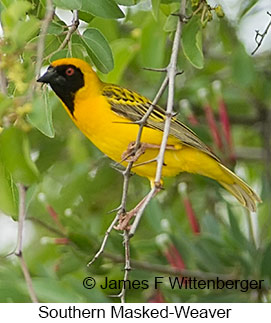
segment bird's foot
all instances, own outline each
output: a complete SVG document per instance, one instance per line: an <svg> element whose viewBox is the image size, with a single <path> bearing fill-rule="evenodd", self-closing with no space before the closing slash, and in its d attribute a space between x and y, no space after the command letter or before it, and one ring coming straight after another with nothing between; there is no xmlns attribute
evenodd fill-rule
<svg viewBox="0 0 271 323"><path fill-rule="evenodd" d="M135 217L145 201L147 197L146 195L132 210L128 212L124 212L120 215L118 225L114 227L115 229L120 231L127 230L129 231L130 229L130 225L129 223L133 217Z"/></svg>
<svg viewBox="0 0 271 323"><path fill-rule="evenodd" d="M141 142L136 150L136 143L137 142L133 141L129 143L129 144L126 151L122 154L122 161L126 161L130 162L133 161L133 162L137 161L139 157L145 153L147 149L160 149L160 145L147 143ZM166 148L168 150L176 150L176 148L172 145L167 145Z"/></svg>
<svg viewBox="0 0 271 323"><path fill-rule="evenodd" d="M136 142L134 141L132 142L130 142L128 146L126 151L122 154L122 160L125 161L129 162L133 162L137 161L140 156L145 153L146 147L145 149L144 144L140 143L137 149L136 148Z"/></svg>
<svg viewBox="0 0 271 323"><path fill-rule="evenodd" d="M125 230L129 231L131 226L130 225L129 223L131 219L135 216L136 216L138 210L136 209L138 208L134 208L134 209L128 212L126 212L120 215L119 221L117 226L116 226L113 228L119 231L123 231Z"/></svg>

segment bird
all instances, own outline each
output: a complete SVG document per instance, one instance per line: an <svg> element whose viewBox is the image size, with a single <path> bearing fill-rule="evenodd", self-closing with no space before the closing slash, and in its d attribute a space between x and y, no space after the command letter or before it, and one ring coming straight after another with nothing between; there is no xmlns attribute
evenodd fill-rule
<svg viewBox="0 0 271 323"><path fill-rule="evenodd" d="M132 171L140 176L148 178L151 184L154 185L157 164L155 161L160 148L166 116L166 111L157 104L153 105L153 109L143 128L139 149L133 156L133 152L139 128L138 123L152 105L152 101L140 94L127 88L102 82L95 71L86 61L76 58L62 58L52 62L45 73L36 81L48 84L59 98L64 108L74 123L81 131L97 148L114 161L126 167L132 157L136 167L132 167ZM162 177L173 177L182 172L198 174L208 177L217 181L245 207L250 211L256 212L256 202L261 202L260 198L248 184L226 167L207 145L203 143L193 131L174 116L171 122L162 171ZM131 218L135 212L118 225L119 230L125 230Z"/></svg>

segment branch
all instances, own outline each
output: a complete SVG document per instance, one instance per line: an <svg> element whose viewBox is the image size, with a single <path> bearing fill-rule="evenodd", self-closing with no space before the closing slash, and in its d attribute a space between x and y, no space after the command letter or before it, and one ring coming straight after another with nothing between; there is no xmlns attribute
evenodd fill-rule
<svg viewBox="0 0 271 323"><path fill-rule="evenodd" d="M116 297L120 298L121 302L121 303L125 303L126 289L125 287L126 283L124 283L128 280L128 276L131 269L130 250L129 238L129 234L128 230L124 230L124 235L123 233L124 238L123 243L124 241L125 254L125 258L124 260L122 256L121 259L122 259L121 264L123 261L125 262L124 273L123 283L121 291L118 295L113 295L110 297Z"/></svg>
<svg viewBox="0 0 271 323"><path fill-rule="evenodd" d="M34 290L31 277L26 263L24 259L22 251L23 247L23 228L26 216L26 209L25 205L26 199L26 188L21 184L18 185L19 195L19 218L18 223L17 244L14 254L19 258L21 267L23 272L26 284L28 289L29 295L32 301L32 302L37 303L38 301L36 294Z"/></svg>
<svg viewBox="0 0 271 323"><path fill-rule="evenodd" d="M57 51L64 49L69 42L73 33L76 31L79 25L78 10L74 10L73 13L73 19L72 24L68 31L66 36L63 42L60 46Z"/></svg>
<svg viewBox="0 0 271 323"><path fill-rule="evenodd" d="M57 50L54 51L45 58L48 59L54 55L56 53L63 49L69 44L72 34L78 29L79 23L78 10L73 10L73 18L72 23L67 33L65 38Z"/></svg>
<svg viewBox="0 0 271 323"><path fill-rule="evenodd" d="M168 94L166 114L166 118L164 128L162 141L157 159L157 166L155 179L154 186L149 193L138 211L128 236L132 237L134 234L146 207L153 197L154 197L161 187L162 170L164 163L164 156L166 149L168 136L169 136L171 120L174 115L173 109L174 99L174 90L175 80L177 69L177 60L180 42L181 34L182 19L185 15L186 0L183 0L181 3L180 13L175 34L173 43L171 56L169 64L167 68L168 90Z"/></svg>
<svg viewBox="0 0 271 323"><path fill-rule="evenodd" d="M0 65L0 93L4 94L5 96L7 93L7 83L8 85L7 80L5 74L2 68L2 64L1 64ZM0 29L3 30L2 24L0 19ZM0 55L0 60L1 58L0 63L1 63L2 57L2 55Z"/></svg>
<svg viewBox="0 0 271 323"><path fill-rule="evenodd" d="M45 45L45 39L47 32L49 26L53 18L55 13L52 0L47 0L46 12L45 15L41 28L40 35L37 47L37 58L35 70L35 76L39 76L42 65L44 51Z"/></svg>
<svg viewBox="0 0 271 323"><path fill-rule="evenodd" d="M262 33L259 32L259 30L256 30L255 41L257 43L257 47L252 51L251 55L254 55L261 45L264 39L267 34L269 29L271 26L271 19L267 26L264 32ZM267 13L271 18L271 13L267 11ZM260 40L257 39L261 38L260 39Z"/></svg>
<svg viewBox="0 0 271 323"><path fill-rule="evenodd" d="M112 230L117 222L119 218L119 213L117 213L117 214L110 225L106 231L105 235L104 236L102 243L99 250L98 251L92 259L87 265L88 267L92 265L100 256L104 251L107 241Z"/></svg>
<svg viewBox="0 0 271 323"><path fill-rule="evenodd" d="M234 154L237 160L255 161L262 162L264 161L263 158L265 152L264 149L257 147L237 147Z"/></svg>
<svg viewBox="0 0 271 323"><path fill-rule="evenodd" d="M174 89L175 78L177 74L180 74L176 67L181 34L181 25L182 21L181 17L183 17L185 12L186 1L183 0L180 11L180 18L178 22L173 44L170 62L166 69L158 69L159 72L167 71L167 73L158 92L151 105L141 120L138 121L139 129L132 154L136 154L140 147L140 143L143 129L148 119L154 108L169 83L169 89L165 124L163 137L159 153L155 160L157 163L157 170L155 179L155 183L159 183L153 187L142 203L130 230L129 233L125 229L124 234L125 256L125 268L124 281L128 279L128 275L130 268L130 261L129 240L134 234L141 217L146 207L150 201L161 188L160 185L162 174L162 169L164 162L164 155L167 145L167 139L169 134L171 118L175 115L173 111ZM131 159L123 173L123 177L124 177L121 203L119 207L117 208L118 212L116 216L110 225L105 234L103 241L99 250L88 264L89 267L104 251L109 235L116 223L126 211L127 197L128 193L129 181L134 161ZM121 302L125 302L125 289L122 289L121 293L117 296L121 298Z"/></svg>
<svg viewBox="0 0 271 323"><path fill-rule="evenodd" d="M49 26L53 18L55 13L53 5L52 0L47 0L46 12L41 26L39 40L38 39L37 50L37 56L35 70L35 75L37 78L40 74L40 72L42 65L45 46L45 39L47 32ZM28 101L32 101L33 96L36 88L37 86L36 77L33 81L31 86L30 86L27 98Z"/></svg>
<svg viewBox="0 0 271 323"><path fill-rule="evenodd" d="M234 275L230 275L217 273L197 271L185 269L180 269L167 266L166 265L154 264L148 262L133 260L131 260L131 264L132 268L141 269L152 272L152 273L155 272L164 274L169 275L176 276L180 275L184 277L194 277L204 279L215 279L218 277L223 280L228 280L239 279ZM122 256L120 256L105 252L104 255L107 258L117 263L123 263L124 260Z"/></svg>
<svg viewBox="0 0 271 323"><path fill-rule="evenodd" d="M7 94L7 80L3 70L2 69L1 67L0 69L0 92L5 95Z"/></svg>
<svg viewBox="0 0 271 323"><path fill-rule="evenodd" d="M123 304L125 301L125 293L126 295L125 283L128 279L128 276L131 269L130 251L129 238L129 234L128 230L125 230L124 233L124 237L125 255L125 269L124 267L125 272L124 277L124 281L123 285L122 290L119 296Z"/></svg>
<svg viewBox="0 0 271 323"><path fill-rule="evenodd" d="M38 218L37 218L30 216L29 215L28 220L29 220L43 227L49 231L53 233L58 235L63 238L68 238L67 235L54 227L50 225L45 222L44 222Z"/></svg>

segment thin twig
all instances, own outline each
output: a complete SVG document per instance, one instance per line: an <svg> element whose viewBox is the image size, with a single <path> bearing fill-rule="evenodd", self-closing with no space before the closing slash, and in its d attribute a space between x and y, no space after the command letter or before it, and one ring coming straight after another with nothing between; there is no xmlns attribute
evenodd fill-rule
<svg viewBox="0 0 271 323"><path fill-rule="evenodd" d="M155 68L143 67L144 70L158 72L162 72L166 73L167 71L167 69L165 68Z"/></svg>
<svg viewBox="0 0 271 323"><path fill-rule="evenodd" d="M45 39L47 32L49 26L53 18L55 13L52 0L47 0L47 2L46 13L42 24L37 47L37 57L35 71L35 76L39 76L42 65L45 45Z"/></svg>
<svg viewBox="0 0 271 323"><path fill-rule="evenodd" d="M165 265L155 264L143 261L131 260L130 263L132 269L140 269L152 272L161 273L167 275L178 276L180 275L184 277L194 277L204 279L216 279L218 276L222 280L226 280L239 279L236 275L229 274L224 274L198 271L185 269L180 269L172 267ZM107 258L117 263L123 263L125 259L121 256L105 252L104 255Z"/></svg>
<svg viewBox="0 0 271 323"><path fill-rule="evenodd" d="M7 81L6 77L2 68L0 68L0 92L5 95L7 94Z"/></svg>
<svg viewBox="0 0 271 323"><path fill-rule="evenodd" d="M49 231L63 238L68 238L66 234L45 222L41 220L40 219L35 217L29 216L28 219L29 220L43 227Z"/></svg>
<svg viewBox="0 0 271 323"><path fill-rule="evenodd" d="M0 65L0 92L5 95L7 94L7 80L4 72L2 68L2 64L1 63ZM0 22L0 28L3 32L3 29L1 21ZM0 55L0 64L2 59L2 55Z"/></svg>
<svg viewBox="0 0 271 323"><path fill-rule="evenodd" d="M99 250L98 251L92 259L87 265L88 267L92 265L99 257L104 251L108 238L112 230L117 222L119 218L119 214L117 214L112 222L108 228L105 234L101 245Z"/></svg>
<svg viewBox="0 0 271 323"><path fill-rule="evenodd" d="M267 26L264 32L262 33L259 32L259 30L256 30L255 41L257 44L256 48L252 51L251 55L254 55L261 45L271 26L271 19ZM266 13L271 17L271 13L269 12ZM260 40L258 40L259 38L260 36Z"/></svg>
<svg viewBox="0 0 271 323"><path fill-rule="evenodd" d="M20 254L22 250L23 236L23 226L26 214L25 213L25 199L26 191L25 187L21 184L18 185L19 195L19 218L18 223L17 242L16 247L14 252L17 256L18 255Z"/></svg>
<svg viewBox="0 0 271 323"><path fill-rule="evenodd" d="M123 235L124 237L123 242L124 240L125 255L125 259L124 276L122 289L118 297L120 298L121 302L121 303L125 303L126 289L126 281L128 280L128 276L131 269L130 258L130 252L129 235L128 230L124 230L124 234Z"/></svg>
<svg viewBox="0 0 271 323"><path fill-rule="evenodd" d="M32 302L37 303L38 301L36 294L34 290L31 277L28 268L24 259L22 250L23 248L23 229L26 216L26 191L25 187L21 184L18 185L19 195L19 217L18 224L17 245L14 254L19 258L21 267L24 275L25 280L28 290L30 298L31 298Z"/></svg>
<svg viewBox="0 0 271 323"><path fill-rule="evenodd" d="M64 49L69 42L73 33L76 31L79 25L78 10L73 10L73 19L71 27L70 27L64 40L58 49L58 51Z"/></svg>
<svg viewBox="0 0 271 323"><path fill-rule="evenodd" d="M39 38L37 45L37 57L36 59L35 74L37 78L40 74L40 72L42 65L45 46L45 40L49 26L53 18L55 13L53 5L52 0L47 0L46 12L43 20L41 26ZM36 77L32 82L31 86L29 87L29 91L27 97L27 101L31 102L35 92L35 90L37 86Z"/></svg>
<svg viewBox="0 0 271 323"><path fill-rule="evenodd" d="M73 33L77 31L80 22L79 21L78 10L73 10L73 18L72 23L70 27L67 32L66 36L63 41L58 48L58 49L49 54L46 58L47 59L48 59L54 55L56 53L60 51L66 47L69 43Z"/></svg>

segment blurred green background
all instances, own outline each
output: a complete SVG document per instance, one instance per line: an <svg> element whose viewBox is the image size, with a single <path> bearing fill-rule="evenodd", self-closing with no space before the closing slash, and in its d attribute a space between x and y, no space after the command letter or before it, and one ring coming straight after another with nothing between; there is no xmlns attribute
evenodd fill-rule
<svg viewBox="0 0 271 323"><path fill-rule="evenodd" d="M250 214L214 181L197 175L183 174L165 181L165 189L148 205L136 234L131 240L131 258L136 261L128 279L149 280L150 288L127 291L127 302L270 302L271 256L270 192L271 174L271 132L270 46L270 32L255 55L250 54L256 46L254 29L264 31L270 19L267 13L267 1L209 1L187 1L186 15L191 20L183 27L182 44L177 67L185 72L176 78L175 111L179 112L178 118L192 128L217 154L225 163L258 192L264 202L258 206L257 214ZM0 302L31 302L18 259L13 255L5 256L15 248L18 213L18 183L27 186L27 217L24 234L24 255L38 299L42 302L119 302L117 298L108 297L120 290L85 289L81 283L86 276L93 276L99 285L106 275L110 279L123 279L124 253L121 234L113 229L105 253L89 269L86 265L98 249L105 233L115 214L107 213L118 206L121 199L123 177L112 166L112 162L90 143L73 124L52 91L45 88L32 90L36 77L37 48L42 41L40 29L44 24L47 1L3 0L1 4L0 73L1 86L0 103L1 132L0 137L0 211ZM61 57L78 57L89 61L95 66L102 80L127 87L153 99L164 77L161 73L146 71L143 67L158 68L165 67L169 60L177 18L171 15L179 10L179 1L165 0L141 0L65 1L54 0L56 11L45 36L42 65L47 67L51 60ZM167 276L167 268L197 272L197 277L228 275L238 279L264 279L264 289L244 293L239 290L173 290L165 283L156 291L152 283L155 276ZM149 190L149 182L145 179L134 175L129 182L128 209L132 208ZM79 10L79 34L75 31L66 46L60 50L72 18L71 10ZM205 114L208 106L216 122L215 129ZM213 131L218 131L220 143L214 139ZM159 102L165 107L166 92ZM151 266L147 271L143 264ZM226 125L229 117L230 129Z"/></svg>

